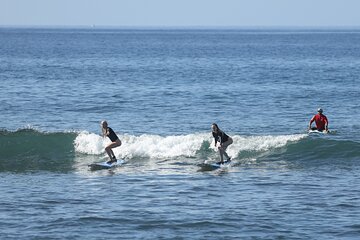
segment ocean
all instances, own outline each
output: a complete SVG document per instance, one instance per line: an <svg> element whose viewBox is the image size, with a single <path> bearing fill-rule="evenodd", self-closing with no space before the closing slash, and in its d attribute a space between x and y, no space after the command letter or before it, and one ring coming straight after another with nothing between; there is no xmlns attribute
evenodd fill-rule
<svg viewBox="0 0 360 240"><path fill-rule="evenodd" d="M360 30L348 28L303 29L249 28L197 29L167 28L8 28L2 27L0 33L0 239L360 239L360 107ZM123 166L109 170L89 171L88 164L108 160L104 148L110 141L101 137L100 123L104 119L122 140L122 146L114 149L116 156L127 161ZM222 130L233 138L234 143L227 148L233 164L213 171L205 170L198 165L219 161L211 133L211 123L217 123ZM320 106L329 120L330 134L307 134L308 122Z"/></svg>

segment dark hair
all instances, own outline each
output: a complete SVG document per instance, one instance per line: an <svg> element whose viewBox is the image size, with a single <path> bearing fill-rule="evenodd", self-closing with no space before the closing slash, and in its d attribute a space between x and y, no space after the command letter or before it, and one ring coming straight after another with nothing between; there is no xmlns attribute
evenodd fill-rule
<svg viewBox="0 0 360 240"><path fill-rule="evenodd" d="M219 128L217 124L215 123L211 124L216 127L217 130L219 130Z"/></svg>

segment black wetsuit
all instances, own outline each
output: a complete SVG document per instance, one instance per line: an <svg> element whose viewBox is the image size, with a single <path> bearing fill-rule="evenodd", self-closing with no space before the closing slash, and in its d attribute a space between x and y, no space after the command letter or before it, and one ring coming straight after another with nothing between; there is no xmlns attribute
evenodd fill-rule
<svg viewBox="0 0 360 240"><path fill-rule="evenodd" d="M108 135L107 136L109 137L112 142L114 142L118 139L120 139L118 137L113 130L109 127L108 128Z"/></svg>
<svg viewBox="0 0 360 240"><path fill-rule="evenodd" d="M229 137L229 136L220 130L218 130L217 133L213 132L212 133L213 136L215 140L215 142L220 142L220 144L224 143L224 142L228 141Z"/></svg>

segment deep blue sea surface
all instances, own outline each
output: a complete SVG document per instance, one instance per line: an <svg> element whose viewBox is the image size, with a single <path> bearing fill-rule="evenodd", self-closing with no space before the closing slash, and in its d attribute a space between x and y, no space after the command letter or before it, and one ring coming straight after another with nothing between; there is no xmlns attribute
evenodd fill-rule
<svg viewBox="0 0 360 240"><path fill-rule="evenodd" d="M7 239L360 239L360 107L360 29L134 29L0 28L0 238ZM114 150L117 157L127 160L123 166L110 170L89 171L88 164L107 160L104 148L110 141L101 137L100 120L106 120L122 140L122 146ZM210 163L218 160L210 129L213 121L235 141L227 150L233 161L230 165L210 172L198 166L205 162ZM329 120L330 134L308 134L306 130L310 119L320 106Z"/></svg>

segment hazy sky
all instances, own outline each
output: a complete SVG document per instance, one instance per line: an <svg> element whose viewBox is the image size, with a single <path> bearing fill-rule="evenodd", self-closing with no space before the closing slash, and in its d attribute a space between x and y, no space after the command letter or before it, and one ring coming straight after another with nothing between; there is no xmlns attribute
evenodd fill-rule
<svg viewBox="0 0 360 240"><path fill-rule="evenodd" d="M100 26L360 26L360 0L0 0L0 25L36 25L85 26L95 25Z"/></svg>

